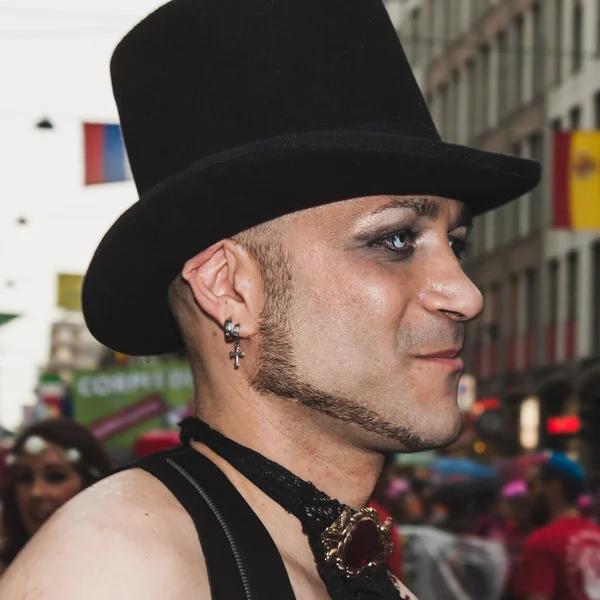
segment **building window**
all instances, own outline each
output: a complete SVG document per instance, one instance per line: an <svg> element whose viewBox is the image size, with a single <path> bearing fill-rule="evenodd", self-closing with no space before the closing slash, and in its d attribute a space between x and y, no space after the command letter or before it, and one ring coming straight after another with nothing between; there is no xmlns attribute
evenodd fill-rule
<svg viewBox="0 0 600 600"><path fill-rule="evenodd" d="M461 75L461 71L457 69L452 73L452 108L451 112L452 126L452 136L455 142L459 142L459 133L461 126L461 114L460 95Z"/></svg>
<svg viewBox="0 0 600 600"><path fill-rule="evenodd" d="M461 27L460 16L461 18L461 10L455 4L455 2L448 0L447 5L448 16L447 17L450 22L450 35L451 39L455 39L460 33Z"/></svg>
<svg viewBox="0 0 600 600"><path fill-rule="evenodd" d="M572 72L576 73L580 71L582 66L584 42L583 3L580 1L576 1L573 10L573 37L572 68Z"/></svg>
<svg viewBox="0 0 600 600"><path fill-rule="evenodd" d="M581 124L581 109L579 106L575 106L570 110L569 115L569 126L571 130L576 130L580 128Z"/></svg>
<svg viewBox="0 0 600 600"><path fill-rule="evenodd" d="M515 30L515 48L516 54L515 71L515 101L514 105L519 107L523 100L523 84L524 62L524 20L522 14L516 18L514 26Z"/></svg>
<svg viewBox="0 0 600 600"><path fill-rule="evenodd" d="M558 260L552 260L548 265L548 297L549 315L548 313L549 324L554 325L558 322L558 306L559 284L559 264Z"/></svg>
<svg viewBox="0 0 600 600"><path fill-rule="evenodd" d="M443 132L443 137L446 138L448 137L449 124L449 100L448 85L444 83L440 88L439 96L441 109L440 114L440 128Z"/></svg>
<svg viewBox="0 0 600 600"><path fill-rule="evenodd" d="M444 31L444 39L447 45L451 41L452 29L451 31L452 21L451 13L452 9L451 4L451 0L444 0L443 5L443 13L441 16L444 21L443 25Z"/></svg>
<svg viewBox="0 0 600 600"><path fill-rule="evenodd" d="M484 46L481 52L480 91L480 95L477 103L480 107L479 113L480 117L480 130L486 130L489 124L488 111L490 95L489 91L490 83L490 50L489 46Z"/></svg>
<svg viewBox="0 0 600 600"><path fill-rule="evenodd" d="M427 17L428 15L427 29L425 33L424 49L426 50L426 63L428 63L437 55L438 49L437 43L436 20L435 12L437 8L437 4L436 0L429 0Z"/></svg>
<svg viewBox="0 0 600 600"><path fill-rule="evenodd" d="M533 88L534 94L540 93L544 88L545 73L544 70L544 49L542 46L542 32L541 21L542 17L540 3L535 1L531 6L533 31L532 33L533 39Z"/></svg>
<svg viewBox="0 0 600 600"><path fill-rule="evenodd" d="M542 191L541 186L538 185L530 194L530 227L531 231L537 231L541 228L542 222ZM530 138L530 155L533 159L541 162L543 157L543 138L541 133L535 133Z"/></svg>
<svg viewBox="0 0 600 600"><path fill-rule="evenodd" d="M490 286L490 292L489 296L490 300L490 311L489 334L489 339L492 344L500 340L501 334L501 312L502 308L501 299L501 286L497 283L495 283Z"/></svg>
<svg viewBox="0 0 600 600"><path fill-rule="evenodd" d="M554 79L554 83L557 84L561 82L562 78L563 45L562 26L563 21L562 17L563 9L563 0L555 0L554 7L554 24L555 28L554 35L554 51L555 59L554 63L555 67Z"/></svg>
<svg viewBox="0 0 600 600"><path fill-rule="evenodd" d="M470 29L471 24L474 20L476 16L475 11L475 2L472 0L467 0L462 5L465 10L466 26L466 30Z"/></svg>
<svg viewBox="0 0 600 600"><path fill-rule="evenodd" d="M74 358L74 352L72 348L68 346L58 346L55 350L53 358L53 363L58 363L62 365L67 365L73 362Z"/></svg>
<svg viewBox="0 0 600 600"><path fill-rule="evenodd" d="M506 239L514 239L520 236L520 224L521 220L520 217L521 199L506 205L510 212L510 217L507 221L508 234ZM512 148L512 154L517 157L523 156L521 143L515 143Z"/></svg>
<svg viewBox="0 0 600 600"><path fill-rule="evenodd" d="M567 256L567 318L571 321L576 320L577 316L578 284L579 274L579 258L578 253L574 251Z"/></svg>
<svg viewBox="0 0 600 600"><path fill-rule="evenodd" d="M493 247L496 249L501 247L506 240L506 206L502 206L491 213L490 216L492 220L493 232Z"/></svg>
<svg viewBox="0 0 600 600"><path fill-rule="evenodd" d="M475 221L476 225L474 228L475 237L474 241L478 248L479 255L484 255L489 250L488 239L488 230L487 215L484 215L477 217Z"/></svg>
<svg viewBox="0 0 600 600"><path fill-rule="evenodd" d="M535 332L537 325L537 316L539 312L539 308L537 300L537 274L535 269L527 269L525 276L526 316L525 323L525 328L527 332Z"/></svg>
<svg viewBox="0 0 600 600"><path fill-rule="evenodd" d="M468 105L467 124L468 138L471 139L476 135L478 104L477 94L476 67L476 62L472 59L467 64L467 83Z"/></svg>
<svg viewBox="0 0 600 600"><path fill-rule="evenodd" d="M414 65L418 64L419 58L419 53L421 41L421 31L420 33L421 15L420 10L421 9L417 8L412 11L411 18L411 34L412 32L411 41L411 50L410 54L412 59L413 66Z"/></svg>
<svg viewBox="0 0 600 600"><path fill-rule="evenodd" d="M500 32L497 37L498 57L498 120L500 120L506 115L508 107L508 94L509 90L508 79L508 53L507 40L505 32Z"/></svg>
<svg viewBox="0 0 600 600"><path fill-rule="evenodd" d="M474 342L476 346L480 346L485 342L484 334L486 325L487 299L487 292L483 286L477 286L480 292L483 300L483 311L475 321L470 323L474 330ZM468 334L467 337L468 340Z"/></svg>
<svg viewBox="0 0 600 600"><path fill-rule="evenodd" d="M519 304L519 280L516 275L512 275L509 280L509 318L508 327L510 336L516 336L518 332Z"/></svg>
<svg viewBox="0 0 600 600"><path fill-rule="evenodd" d="M508 243L519 236L518 223L518 202L512 202L507 204L500 209L503 213L502 222L504 230L502 239L503 243ZM517 223L517 227L515 227L515 223Z"/></svg>
<svg viewBox="0 0 600 600"><path fill-rule="evenodd" d="M55 337L54 342L57 344L64 345L75 344L75 332L72 328L64 327L60 327L55 330Z"/></svg>

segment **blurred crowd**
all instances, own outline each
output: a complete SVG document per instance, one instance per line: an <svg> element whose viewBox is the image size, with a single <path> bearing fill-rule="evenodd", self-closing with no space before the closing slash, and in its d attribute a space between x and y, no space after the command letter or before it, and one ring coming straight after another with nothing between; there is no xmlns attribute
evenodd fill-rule
<svg viewBox="0 0 600 600"><path fill-rule="evenodd" d="M506 461L492 467L487 476L468 476L476 470L469 459L443 459L424 469L406 468L389 457L374 495L375 503L393 517L399 529L402 542L401 570L405 582L419 598L501 599L534 598L586 600L600 598L600 496L577 462L559 452L541 452L533 456ZM454 477L445 477L449 463L455 466ZM511 474L520 476L506 482L506 476Z"/></svg>
<svg viewBox="0 0 600 600"><path fill-rule="evenodd" d="M395 454L388 457L370 504L385 519L391 517L394 521L395 550L389 561L390 569L408 585L421 600L509 600L536 597L585 600L600 599L600 497L578 463L561 453L546 452L496 465L483 465L466 458L440 458L424 467L406 467ZM50 517L74 496L115 470L115 465L102 445L86 428L72 420L60 418L36 422L21 431L4 453L1 481L0 571L4 570Z"/></svg>

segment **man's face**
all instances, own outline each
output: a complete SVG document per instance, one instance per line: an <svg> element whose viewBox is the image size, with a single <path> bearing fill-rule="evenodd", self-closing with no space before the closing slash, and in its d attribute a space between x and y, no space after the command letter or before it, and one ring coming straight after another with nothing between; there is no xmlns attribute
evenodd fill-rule
<svg viewBox="0 0 600 600"><path fill-rule="evenodd" d="M266 284L267 296L259 337L260 365L252 385L260 391L292 399L332 418L323 422L343 424L345 435L355 435L357 442L384 450L415 450L443 445L457 438L462 421L455 397L463 363L456 357L464 341L464 322L475 317L483 307L480 293L464 274L458 261L465 249L470 219L463 205L456 201L425 197L387 197L380 196L341 202L301 212L282 220L278 229L281 255L278 265L279 280L274 290Z"/></svg>

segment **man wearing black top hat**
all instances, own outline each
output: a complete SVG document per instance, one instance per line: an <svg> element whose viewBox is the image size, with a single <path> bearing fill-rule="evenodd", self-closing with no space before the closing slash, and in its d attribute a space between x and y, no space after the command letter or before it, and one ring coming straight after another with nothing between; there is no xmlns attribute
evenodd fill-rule
<svg viewBox="0 0 600 600"><path fill-rule="evenodd" d="M246 598L370 600L401 597L407 593L384 566L391 551L390 528L367 504L387 452L441 447L457 437L461 420L456 401L465 323L481 312L481 295L460 269L472 217L497 207L533 189L541 177L538 163L443 143L439 137L381 0L173 0L137 25L116 48L111 66L114 91L139 199L108 231L91 262L83 290L84 315L91 332L106 346L130 355L155 355L187 348L196 382L197 418L182 422L182 446L147 460L80 495L48 524L7 573L0 586L1 598L103 599Z"/></svg>

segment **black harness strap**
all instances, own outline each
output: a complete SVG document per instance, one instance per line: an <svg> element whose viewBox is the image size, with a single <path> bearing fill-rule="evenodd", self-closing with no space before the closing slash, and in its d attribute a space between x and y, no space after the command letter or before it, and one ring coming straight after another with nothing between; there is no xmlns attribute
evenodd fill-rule
<svg viewBox="0 0 600 600"><path fill-rule="evenodd" d="M224 474L208 459L188 446L181 446L143 459L136 465L157 478L169 489L192 518L199 536L206 563L213 600L296 600L282 559L271 537L258 517Z"/></svg>

